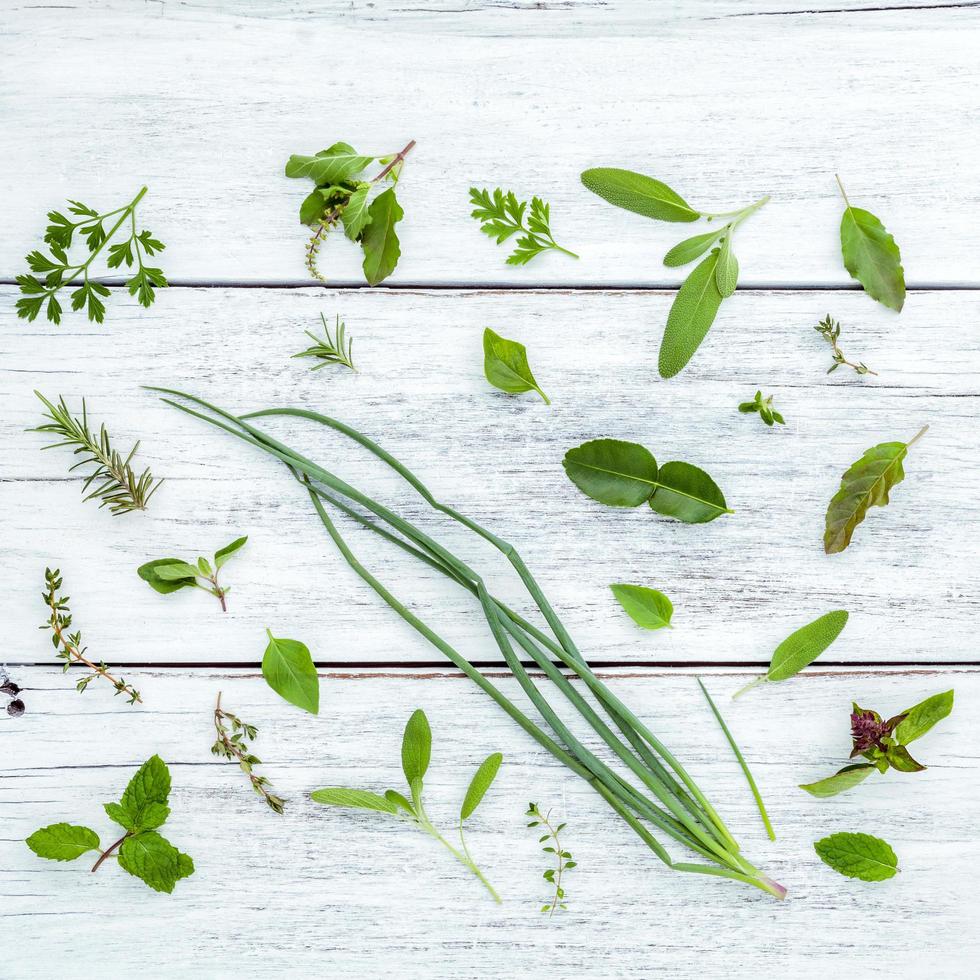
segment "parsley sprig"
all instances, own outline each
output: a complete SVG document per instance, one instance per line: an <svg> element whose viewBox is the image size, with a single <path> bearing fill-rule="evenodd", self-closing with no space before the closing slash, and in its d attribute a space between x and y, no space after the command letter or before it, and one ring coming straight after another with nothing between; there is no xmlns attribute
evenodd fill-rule
<svg viewBox="0 0 980 980"><path fill-rule="evenodd" d="M555 250L577 259L578 255L558 245L550 231L550 205L537 197L532 197L529 214L527 201L518 201L513 191L504 192L498 187L491 193L486 189L480 190L474 187L470 191L470 203L476 206L470 215L481 222L481 230L500 244L515 234L523 232L523 237L519 238L515 249L505 261L511 265L525 265L543 251Z"/></svg>

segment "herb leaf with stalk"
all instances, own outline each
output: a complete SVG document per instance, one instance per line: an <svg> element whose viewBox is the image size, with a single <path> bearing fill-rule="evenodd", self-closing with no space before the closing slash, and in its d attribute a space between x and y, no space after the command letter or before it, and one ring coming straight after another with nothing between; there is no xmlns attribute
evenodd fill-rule
<svg viewBox="0 0 980 980"><path fill-rule="evenodd" d="M474 812L492 783L502 761L501 753L494 753L481 764L471 783L460 810L459 834L462 850L457 849L447 841L432 823L422 804L423 779L428 769L431 753L431 729L422 709L417 709L409 719L404 731L401 753L403 770L409 789L409 798L394 790L387 790L383 796L372 792L336 787L328 787L313 791L310 797L316 802L326 805L383 812L405 819L422 829L441 844L482 883L497 903L502 900L472 859L463 832L463 822Z"/></svg>
<svg viewBox="0 0 980 980"><path fill-rule="evenodd" d="M437 648L534 740L590 785L666 866L676 871L726 878L756 887L779 899L785 897L786 890L748 862L717 812L692 777L658 737L594 674L514 546L438 499L411 471L369 438L343 422L300 408L271 408L237 416L192 395L170 389L154 388L174 407L221 429L283 462L304 489L324 527L348 564L396 613ZM482 575L423 530L253 424L257 418L286 417L305 419L341 432L393 469L435 510L475 533L507 557L551 631L545 632L491 594ZM466 589L477 599L486 622L510 671L534 707L537 718L527 715L453 646L401 602L358 560L326 508L347 516ZM628 777L612 770L581 741L527 672L513 644L517 643L581 718L629 771ZM674 859L647 824L699 856L704 863ZM555 660L584 682L585 694L566 677Z"/></svg>
<svg viewBox="0 0 980 980"><path fill-rule="evenodd" d="M774 395L763 398L761 390L757 390L753 401L740 403L738 407L739 412L745 414L757 412L768 427L772 427L774 423L785 424L784 418L772 405Z"/></svg>
<svg viewBox="0 0 980 980"><path fill-rule="evenodd" d="M544 251L555 250L578 260L578 255L557 244L550 230L550 205L536 197L532 197L526 224L524 219L529 204L525 201L518 201L513 191L504 192L498 187L492 192L470 187L470 203L475 206L470 216L481 222L481 231L491 237L499 245L515 234L524 233L518 240L515 249L505 261L510 265L525 265Z"/></svg>
<svg viewBox="0 0 980 980"><path fill-rule="evenodd" d="M345 339L345 323L336 315L336 332L332 338L324 314L320 313L324 331L324 337L320 338L310 331L304 331L309 338L314 342L312 346L291 356L295 358L314 358L320 362L312 366L311 370L316 371L330 364L340 364L357 373L357 370L352 360L352 340Z"/></svg>
<svg viewBox="0 0 980 980"><path fill-rule="evenodd" d="M877 372L871 370L862 362L855 363L847 360L837 342L841 331L840 321L835 321L829 314L813 328L831 344L834 364L827 370L828 374L833 372L840 366L844 365L850 367L859 375L873 375L877 376Z"/></svg>
<svg viewBox="0 0 980 980"><path fill-rule="evenodd" d="M196 565L176 558L157 559L141 565L137 570L139 577L145 581L156 591L162 594L169 594L186 587L196 587L218 598L222 611L228 611L225 599L231 588L218 584L218 572L231 556L247 543L247 536L241 536L217 551L214 555L214 565L203 557L198 557Z"/></svg>
<svg viewBox="0 0 980 980"><path fill-rule="evenodd" d="M110 290L103 283L90 278L92 263L128 220L130 225L129 237L109 246L108 269L118 268L124 261L128 269L137 261L137 271L126 283L131 295L136 295L140 304L148 308L155 300L154 287L166 287L167 281L160 269L145 264L143 260L166 248L149 230L137 231L136 208L149 189L144 186L128 204L109 212L101 213L78 201L70 200L68 211L79 220L74 220L57 211L48 212L49 222L43 239L49 245L50 256L34 249L26 258L32 274L18 275L16 281L23 296L16 303L18 316L33 321L46 303L46 319L58 325L61 321L62 307L56 296L59 291L82 280L71 296L72 309L76 311L86 307L89 320L102 324L105 314L104 298L110 295ZM89 256L82 262L75 263L67 256L76 233L86 242ZM116 219L107 231L105 225L110 219ZM44 274L43 283L37 276Z"/></svg>
<svg viewBox="0 0 980 980"><path fill-rule="evenodd" d="M566 824L562 823L557 826L551 823L550 817L551 811L543 814L537 803L531 802L525 815L534 819L527 825L530 829L543 826L547 830L539 839L543 852L554 855L555 867L546 869L541 876L554 887L555 892L550 902L542 905L541 912L548 912L551 918L557 910L567 911L566 895L563 880L564 875L577 865L570 852L564 849L559 836Z"/></svg>
<svg viewBox="0 0 980 980"><path fill-rule="evenodd" d="M113 675L103 660L97 664L86 656L87 647L83 646L81 632L69 633L72 623L72 617L68 604L71 597L58 595L62 582L60 570L47 568L45 572L46 591L43 596L50 613L49 621L38 628L52 631L52 644L58 652L56 657L65 661L63 672L67 672L73 664L86 667L92 672L76 683L76 691L84 692L92 681L98 677L110 682L117 693L126 695L129 704L142 703L140 693L124 680Z"/></svg>
<svg viewBox="0 0 980 980"><path fill-rule="evenodd" d="M526 349L523 344L502 337L489 328L485 328L483 338L485 377L491 385L510 394L517 394L533 390L539 394L547 406L551 401L538 385L528 363Z"/></svg>

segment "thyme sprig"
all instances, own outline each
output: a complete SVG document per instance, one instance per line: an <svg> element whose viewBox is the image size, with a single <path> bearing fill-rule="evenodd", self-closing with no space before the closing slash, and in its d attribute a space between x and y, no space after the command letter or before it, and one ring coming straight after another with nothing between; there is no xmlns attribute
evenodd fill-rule
<svg viewBox="0 0 980 980"><path fill-rule="evenodd" d="M877 372L871 370L862 362L855 363L847 360L837 342L841 331L840 321L834 321L829 314L813 328L831 344L834 363L827 371L828 374L836 370L839 366L844 365L850 367L859 375L865 375L869 374L877 376Z"/></svg>
<svg viewBox="0 0 980 980"><path fill-rule="evenodd" d="M324 338L319 338L309 330L303 332L314 342L312 346L291 356L295 358L314 358L321 362L312 366L311 370L315 371L330 364L342 364L357 373L357 369L352 360L352 339L347 339L345 323L336 315L336 333L332 338L324 314L320 314L324 330Z"/></svg>
<svg viewBox="0 0 980 980"><path fill-rule="evenodd" d="M83 457L69 468L69 472L87 464L94 464L96 468L84 481L82 489L83 494L95 483L95 487L83 500L101 499L100 508L108 506L114 516L136 510L144 510L150 498L163 481L155 481L148 467L138 477L130 464L140 445L138 440L125 459L113 449L108 431L103 423L96 437L88 427L86 403L83 398L81 419L72 416L62 395L56 406L36 389L35 394L47 408L45 416L50 421L29 431L55 434L61 441L41 448L46 449L74 445L74 454Z"/></svg>
<svg viewBox="0 0 980 980"><path fill-rule="evenodd" d="M253 767L261 764L261 760L249 751L249 743L256 738L258 731L255 726L245 723L237 716L222 708L221 701L222 693L219 691L214 712L214 725L218 736L211 748L212 753L236 762L248 777L255 792L263 798L267 804L276 814L284 813L285 800L271 791L268 778L255 773Z"/></svg>
<svg viewBox="0 0 980 980"><path fill-rule="evenodd" d="M565 901L566 894L562 882L564 874L577 865L569 851L563 849L559 836L567 824L563 823L555 825L550 820L551 810L543 814L537 803L530 803L525 815L533 819L527 826L531 828L542 826L547 830L539 839L539 843L544 845L541 851L553 855L557 866L544 870L542 877L555 887L555 892L550 902L543 904L540 911L549 913L550 918L558 908L565 912L568 907Z"/></svg>
<svg viewBox="0 0 980 980"><path fill-rule="evenodd" d="M73 664L81 664L92 672L79 680L76 686L76 691L83 692L96 677L102 677L114 686L116 694L126 694L129 704L143 703L139 692L121 678L114 677L103 660L97 664L86 656L87 647L83 646L81 632L70 633L72 618L68 604L71 598L67 596L61 597L57 594L62 585L61 570L46 568L45 573L46 591L43 598L50 611L50 620L39 628L52 631L52 644L58 650L57 657L65 661L63 671L67 672Z"/></svg>

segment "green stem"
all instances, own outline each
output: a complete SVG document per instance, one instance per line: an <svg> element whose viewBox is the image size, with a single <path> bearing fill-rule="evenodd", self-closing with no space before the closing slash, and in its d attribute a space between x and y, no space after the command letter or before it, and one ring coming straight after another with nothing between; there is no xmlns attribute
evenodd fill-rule
<svg viewBox="0 0 980 980"><path fill-rule="evenodd" d="M738 690L732 695L732 699L734 700L739 698L750 690L766 682L768 678L767 675L761 675L750 682Z"/></svg>
<svg viewBox="0 0 980 980"><path fill-rule="evenodd" d="M764 195L762 198L750 205L743 208L721 213L715 213L701 212L701 217L711 220L731 217L736 219L732 224L739 223L750 215L763 207L770 199L770 195Z"/></svg>
<svg viewBox="0 0 980 980"><path fill-rule="evenodd" d="M835 173L835 179L838 184L839 188L844 199L847 207L849 210L851 207L850 203L839 176Z"/></svg>

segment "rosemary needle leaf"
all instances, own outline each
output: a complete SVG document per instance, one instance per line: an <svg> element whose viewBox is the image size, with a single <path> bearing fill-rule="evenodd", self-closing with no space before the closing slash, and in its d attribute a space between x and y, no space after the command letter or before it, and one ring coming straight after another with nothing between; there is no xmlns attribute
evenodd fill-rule
<svg viewBox="0 0 980 980"><path fill-rule="evenodd" d="M320 338L308 330L303 332L315 343L307 349L291 356L295 358L312 358L320 361L310 369L315 371L330 364L340 364L357 373L352 358L352 339L346 339L346 327L337 314L334 337L331 335L324 316L320 314L324 330L324 337Z"/></svg>

